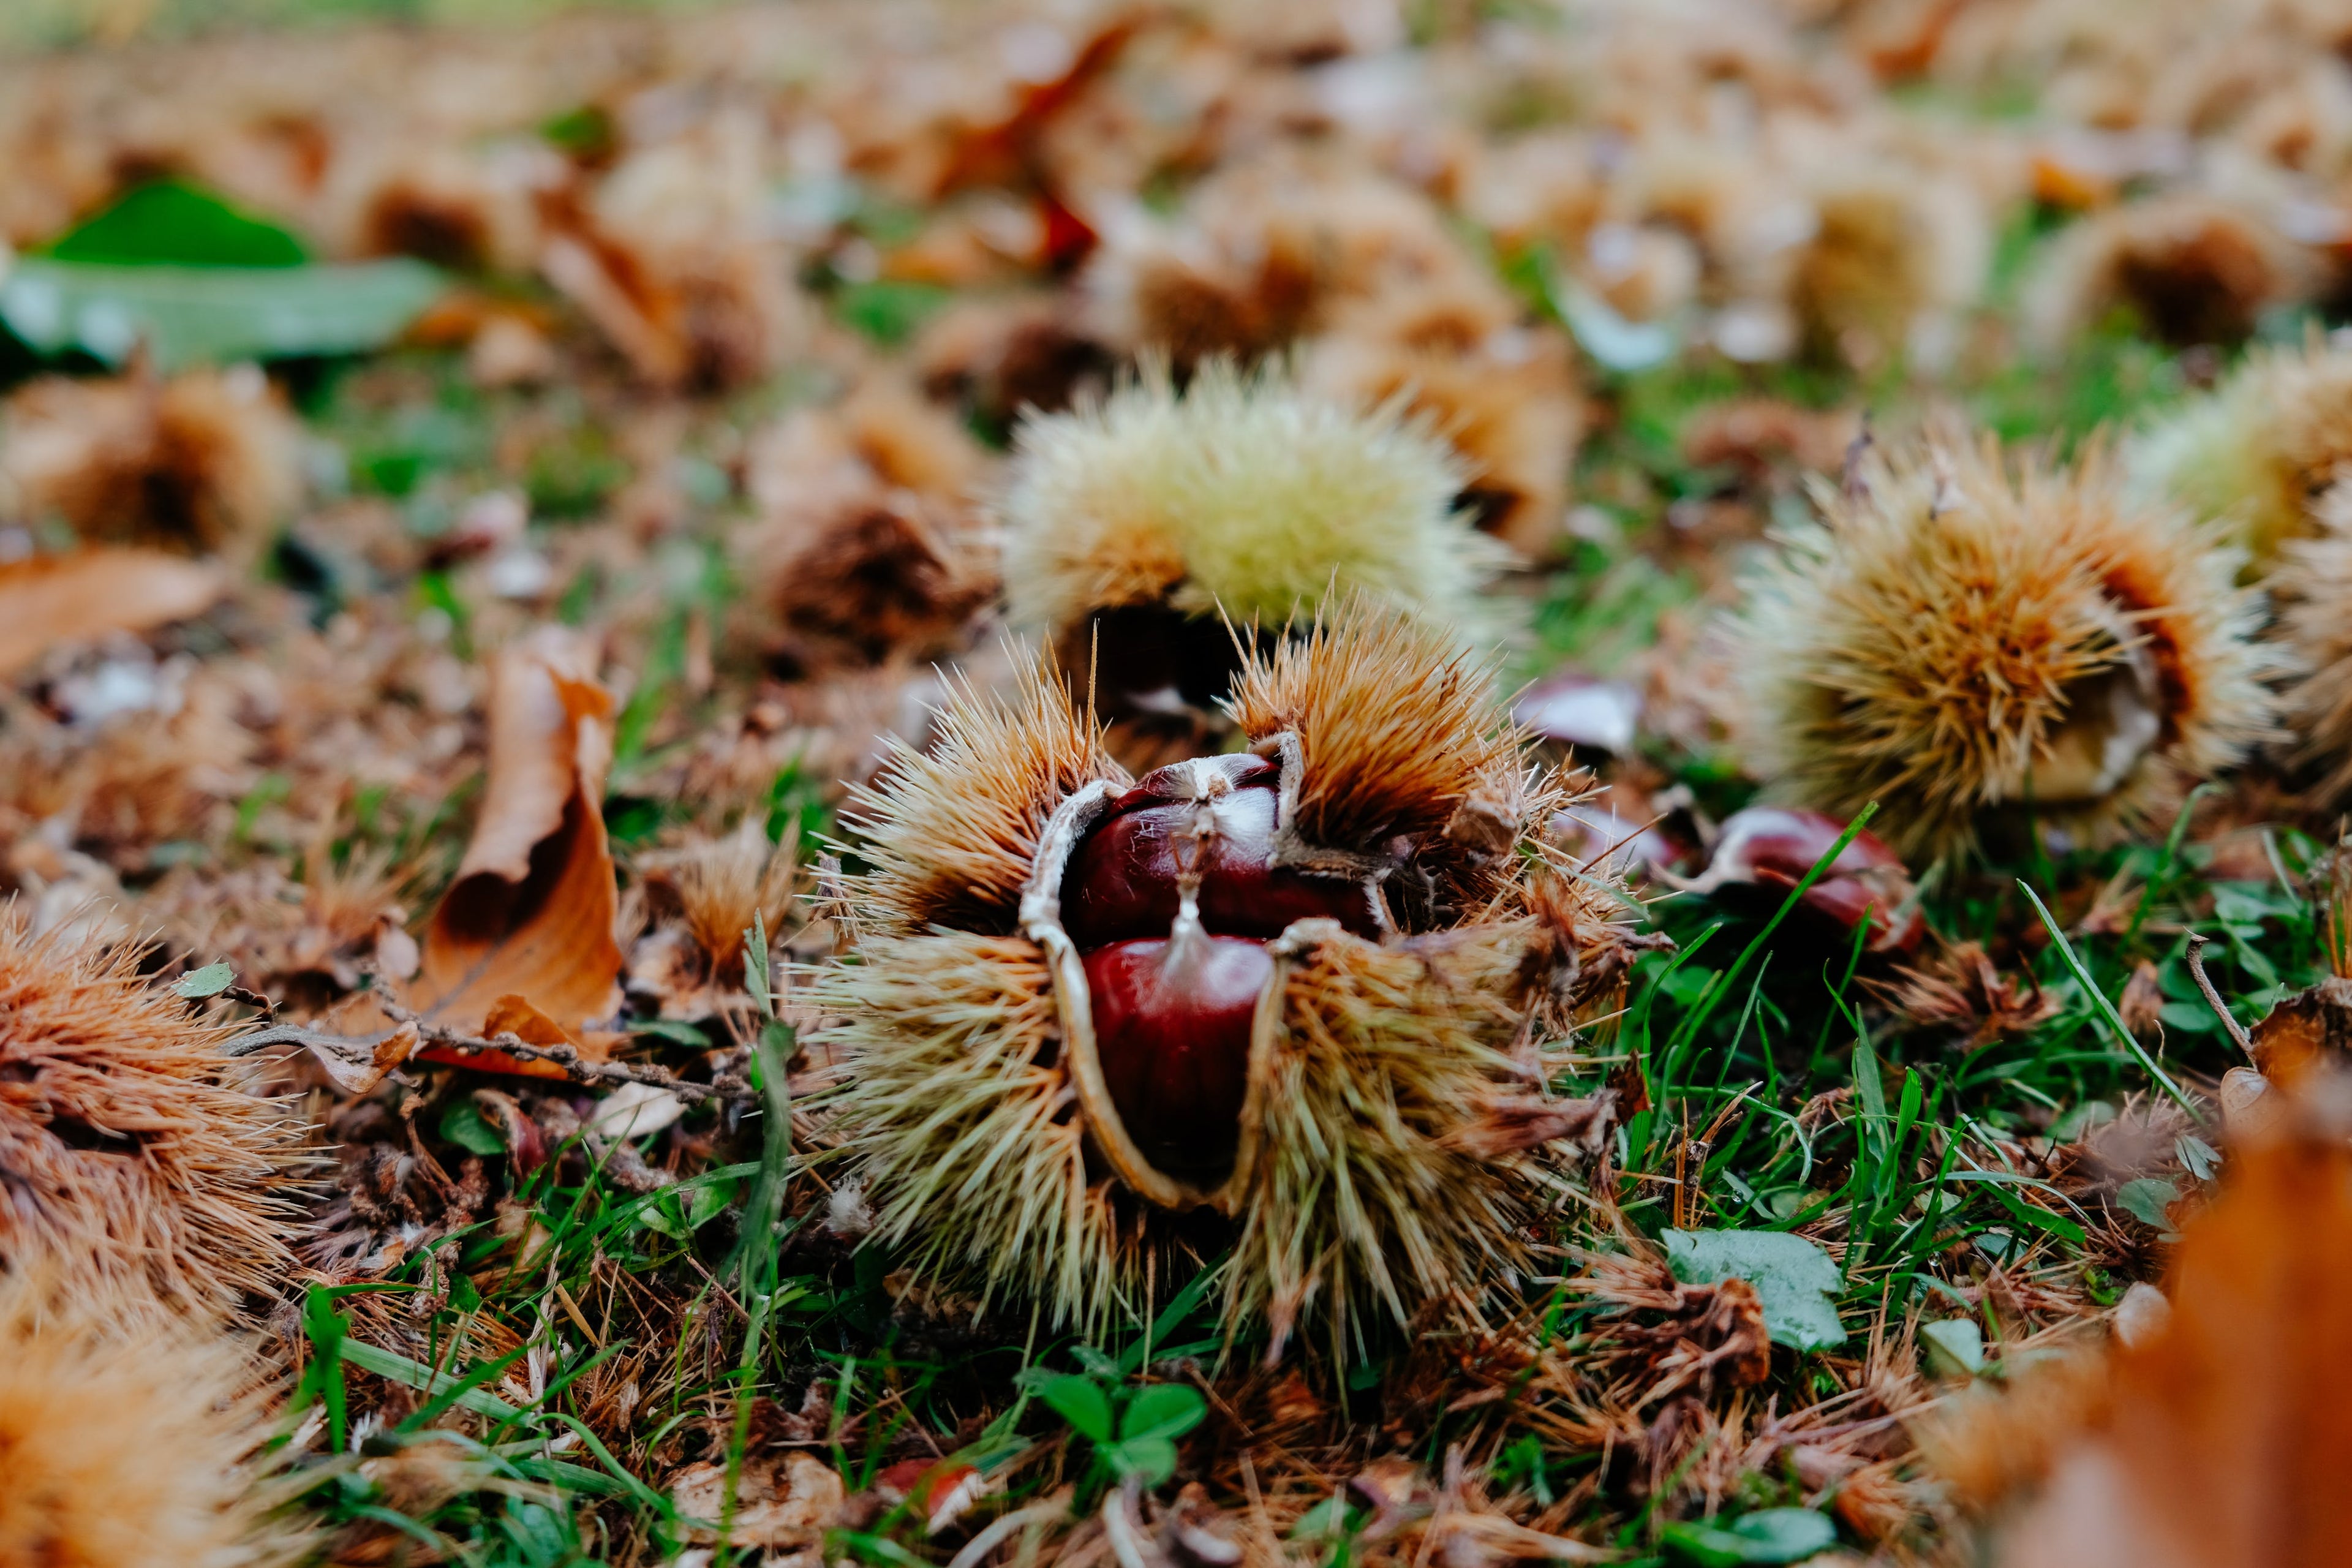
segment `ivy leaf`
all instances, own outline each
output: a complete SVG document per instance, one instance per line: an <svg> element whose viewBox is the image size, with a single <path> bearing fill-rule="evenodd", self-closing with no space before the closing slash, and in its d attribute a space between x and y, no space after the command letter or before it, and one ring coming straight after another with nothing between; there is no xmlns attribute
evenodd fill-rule
<svg viewBox="0 0 2352 1568"><path fill-rule="evenodd" d="M633 1022L629 1026L632 1033L640 1037L652 1037L682 1046L698 1049L709 1049L710 1040L701 1029L693 1025L675 1020L656 1018Z"/></svg>
<svg viewBox="0 0 2352 1568"><path fill-rule="evenodd" d="M1125 1440L1105 1448L1105 1457L1120 1475L1137 1477L1148 1487L1156 1487L1167 1481L1174 1473L1177 1457L1173 1442L1165 1436L1145 1436Z"/></svg>
<svg viewBox="0 0 2352 1568"><path fill-rule="evenodd" d="M229 963L223 962L212 963L184 974L172 987L174 994L184 998L197 999L212 997L227 989L234 981L234 969Z"/></svg>
<svg viewBox="0 0 2352 1568"><path fill-rule="evenodd" d="M2197 1181L2205 1182L2212 1179L2221 1163L2221 1154L2212 1146L2192 1134L2183 1134L2176 1141L2175 1152L2190 1175Z"/></svg>
<svg viewBox="0 0 2352 1568"><path fill-rule="evenodd" d="M1984 1359L1981 1330L1973 1319L1955 1317L1922 1325L1918 1331L1931 1370L1941 1376L1973 1377L1983 1366Z"/></svg>
<svg viewBox="0 0 2352 1568"><path fill-rule="evenodd" d="M166 180L140 184L42 249L44 255L60 261L124 265L169 265L247 268L293 268L310 260L299 240L289 231L183 181Z"/></svg>
<svg viewBox="0 0 2352 1568"><path fill-rule="evenodd" d="M683 1242L727 1206L735 1191L733 1183L703 1183L662 1194L638 1214L642 1226L676 1241Z"/></svg>
<svg viewBox="0 0 2352 1568"><path fill-rule="evenodd" d="M1709 1283L1727 1278L1746 1279L1756 1287L1771 1341L1803 1352L1842 1345L1847 1336L1833 1304L1843 1281L1837 1265L1814 1243L1787 1233L1760 1231L1668 1231L1663 1237L1674 1275L1687 1283Z"/></svg>

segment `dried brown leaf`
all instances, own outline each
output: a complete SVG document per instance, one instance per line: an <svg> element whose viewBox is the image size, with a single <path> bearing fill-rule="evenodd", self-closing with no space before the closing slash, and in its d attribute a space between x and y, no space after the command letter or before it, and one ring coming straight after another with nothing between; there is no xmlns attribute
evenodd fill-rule
<svg viewBox="0 0 2352 1568"><path fill-rule="evenodd" d="M492 668L488 782L481 812L457 879L426 924L413 1004L428 1020L493 1037L506 1028L535 1045L568 1041L598 1055L589 1025L617 1011L622 954L612 932L619 893L601 813L604 781L611 755L614 700L594 677L591 651L572 633L548 628L501 652ZM538 1076L561 1076L560 1069L483 1055L463 1059ZM446 1059L429 1047L426 1059Z"/></svg>
<svg viewBox="0 0 2352 1568"><path fill-rule="evenodd" d="M61 555L39 556L0 565L0 676L7 676L33 662L53 647L119 632L137 632L196 615L216 601L226 585L223 574L214 566L156 551L125 547L87 547Z"/></svg>

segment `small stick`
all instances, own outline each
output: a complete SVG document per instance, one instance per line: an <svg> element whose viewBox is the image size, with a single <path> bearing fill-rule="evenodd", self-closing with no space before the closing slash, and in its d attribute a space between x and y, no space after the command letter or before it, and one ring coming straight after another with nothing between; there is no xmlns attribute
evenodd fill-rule
<svg viewBox="0 0 2352 1568"><path fill-rule="evenodd" d="M2221 1021L2233 1041L2252 1059L2255 1054L2250 1037L2227 1008L2206 973L2201 961L2201 951L2210 939L2192 931L2187 933L2187 956L2193 975L2210 1007Z"/></svg>
<svg viewBox="0 0 2352 1568"><path fill-rule="evenodd" d="M731 1074L709 1084L680 1080L667 1068L586 1060L569 1044L542 1046L527 1043L508 1031L488 1039L422 1019L418 1015L386 997L377 997L378 1006L397 1024L414 1024L420 1040L435 1047L470 1055L499 1052L519 1060L544 1062L559 1067L569 1079L584 1084L634 1083L665 1089L683 1099L757 1104L761 1098L757 1090ZM241 1057L269 1045L286 1043L371 1050L383 1037L344 1037L289 1025L279 1025L232 1039L223 1054Z"/></svg>

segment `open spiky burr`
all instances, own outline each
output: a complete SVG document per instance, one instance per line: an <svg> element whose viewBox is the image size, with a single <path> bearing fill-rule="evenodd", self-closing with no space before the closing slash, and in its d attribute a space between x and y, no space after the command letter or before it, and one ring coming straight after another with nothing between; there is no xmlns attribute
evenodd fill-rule
<svg viewBox="0 0 2352 1568"><path fill-rule="evenodd" d="M1055 1321L1086 1328L1143 1309L1196 1263L1230 1249L1223 1284L1228 1325L1263 1318L1276 1351L1309 1318L1341 1340L1374 1314L1406 1322L1435 1301L1471 1310L1515 1269L1558 1170L1538 1151L1591 1114L1546 1099L1541 1046L1566 1035L1568 1013L1606 976L1625 931L1616 891L1565 867L1537 836L1559 791L1523 770L1517 739L1496 718L1482 671L1439 630L1358 604L1244 668L1232 711L1248 752L1188 760L1129 781L1051 671L1034 669L1011 703L956 702L931 754L906 753L866 801L871 869L852 889L856 957L824 973L815 998L848 1072L835 1125L874 1202L882 1242L907 1248L916 1268L992 1299L1033 1300Z"/></svg>

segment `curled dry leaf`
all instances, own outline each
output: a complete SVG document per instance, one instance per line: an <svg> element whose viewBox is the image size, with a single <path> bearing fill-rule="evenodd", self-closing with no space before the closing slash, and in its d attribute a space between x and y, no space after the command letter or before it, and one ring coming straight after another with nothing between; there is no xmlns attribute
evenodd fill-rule
<svg viewBox="0 0 2352 1568"><path fill-rule="evenodd" d="M413 1004L428 1020L492 1037L509 1030L532 1044L572 1043L595 1057L606 1044L588 1026L618 1011L621 954L613 934L618 887L602 816L603 789L612 749L613 698L594 678L593 654L581 638L559 628L547 628L501 652L493 666L489 705L488 781L479 818L455 881L426 924ZM559 1068L490 1056L452 1057L427 1047L422 1057L540 1076L562 1076Z"/></svg>
<svg viewBox="0 0 2352 1568"><path fill-rule="evenodd" d="M2295 1134L2235 1156L2221 1197L2186 1225L2168 1288L2171 1310L2113 1350L2095 1398L2082 1401L2072 1440L2061 1442L2038 1498L2007 1534L1998 1560L2007 1567L2134 1568L2342 1563L2352 1509L2339 1482L2352 1443L2352 1154L2343 1136L2340 1081L2299 1107Z"/></svg>
<svg viewBox="0 0 2352 1568"><path fill-rule="evenodd" d="M2292 1087L2302 1084L2315 1070L2341 1068L2352 1062L2352 980L2331 976L2305 991L2281 998L2250 1033L2256 1068L2270 1080Z"/></svg>
<svg viewBox="0 0 2352 1568"><path fill-rule="evenodd" d="M60 644L87 640L115 632L138 632L196 615L214 604L226 585L223 574L211 565L155 551L124 547L90 547L58 555L30 558L0 565L0 678L15 673Z"/></svg>
<svg viewBox="0 0 2352 1568"><path fill-rule="evenodd" d="M308 1049L336 1087L347 1094L362 1097L373 1092L389 1072L404 1063L415 1051L420 1035L415 1023L404 1020L379 1037L354 1038L289 1026L274 1026L239 1036L224 1047L224 1055L243 1057L269 1046L291 1043Z"/></svg>

